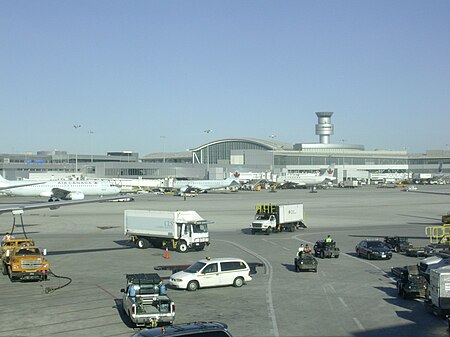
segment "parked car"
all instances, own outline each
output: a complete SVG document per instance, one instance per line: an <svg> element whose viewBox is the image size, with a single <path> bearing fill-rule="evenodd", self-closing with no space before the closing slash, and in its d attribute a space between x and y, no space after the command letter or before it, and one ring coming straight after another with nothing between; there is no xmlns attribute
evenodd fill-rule
<svg viewBox="0 0 450 337"><path fill-rule="evenodd" d="M249 266L244 260L236 258L217 258L211 259L207 258L198 261L184 270L171 275L169 283L173 288L185 289L189 291L194 291L199 288L208 287L232 285L236 287L241 287L244 283L252 280Z"/></svg>
<svg viewBox="0 0 450 337"><path fill-rule="evenodd" d="M390 248L385 245L382 241L374 240L363 240L356 245L355 249L358 257L365 257L370 260L371 259L392 259L392 252Z"/></svg>
<svg viewBox="0 0 450 337"><path fill-rule="evenodd" d="M225 323L217 322L194 322L192 323L178 324L168 327L156 328L141 330L132 337L152 337L187 336L198 337L202 336L209 337L232 337L231 333L228 331L228 327Z"/></svg>

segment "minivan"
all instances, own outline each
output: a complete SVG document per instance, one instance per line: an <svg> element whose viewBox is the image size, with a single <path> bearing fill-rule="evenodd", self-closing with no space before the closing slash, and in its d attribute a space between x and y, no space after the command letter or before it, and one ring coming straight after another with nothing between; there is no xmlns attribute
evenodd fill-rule
<svg viewBox="0 0 450 337"><path fill-rule="evenodd" d="M198 261L183 271L175 273L171 275L169 283L173 288L185 289L189 291L194 291L199 288L232 285L236 287L240 287L246 282L252 280L250 273L250 269L248 265L244 260L236 258L215 258L213 259L207 258Z"/></svg>

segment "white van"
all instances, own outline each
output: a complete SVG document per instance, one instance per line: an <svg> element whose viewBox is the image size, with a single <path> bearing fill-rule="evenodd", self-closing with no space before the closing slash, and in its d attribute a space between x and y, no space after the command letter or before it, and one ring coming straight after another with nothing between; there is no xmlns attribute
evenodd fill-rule
<svg viewBox="0 0 450 337"><path fill-rule="evenodd" d="M248 265L244 260L236 258L220 258L210 259L206 258L198 261L183 271L175 273L171 276L169 283L174 288L186 289L193 292L199 288L230 285L237 287L241 287L246 282L252 280L250 273L250 269Z"/></svg>

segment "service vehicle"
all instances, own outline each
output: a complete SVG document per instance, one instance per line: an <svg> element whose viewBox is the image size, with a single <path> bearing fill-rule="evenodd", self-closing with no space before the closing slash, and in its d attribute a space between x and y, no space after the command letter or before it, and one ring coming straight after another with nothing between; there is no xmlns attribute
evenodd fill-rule
<svg viewBox="0 0 450 337"><path fill-rule="evenodd" d="M428 287L428 283L424 276L419 274L419 270L417 265L408 265L410 266L398 267L392 267L391 270L396 278L396 283L398 294L401 298L410 299L420 297L425 298Z"/></svg>
<svg viewBox="0 0 450 337"><path fill-rule="evenodd" d="M316 260L312 254L307 253L303 253L298 256L294 258L294 267L296 272L305 271L310 271L317 272L318 261Z"/></svg>
<svg viewBox="0 0 450 337"><path fill-rule="evenodd" d="M423 257L428 256L427 253L427 251L425 247L416 247L412 246L405 249L405 255L415 257Z"/></svg>
<svg viewBox="0 0 450 337"><path fill-rule="evenodd" d="M194 291L199 288L232 285L235 287L240 287L252 280L250 267L244 260L236 258L209 258L200 260L193 264L183 271L178 272L171 275L169 285L175 288L184 289L190 291Z"/></svg>
<svg viewBox="0 0 450 337"><path fill-rule="evenodd" d="M122 306L123 310L129 317L133 324L139 327L153 327L173 324L175 317L175 304L166 293L165 285L162 284L162 280L158 274L154 273L143 273L139 274L126 274L126 288L120 290L123 294Z"/></svg>
<svg viewBox="0 0 450 337"><path fill-rule="evenodd" d="M420 260L417 265L419 270L420 275L424 276L428 282L429 280L430 282L430 275L432 270L435 269L447 266L450 266L450 258L447 257L447 258L437 255L433 256L431 256Z"/></svg>
<svg viewBox="0 0 450 337"><path fill-rule="evenodd" d="M363 240L355 246L355 250L358 257L365 257L370 260L373 259L392 259L392 252L382 241L376 240Z"/></svg>
<svg viewBox="0 0 450 337"><path fill-rule="evenodd" d="M405 250L412 247L412 246L407 237L391 236L393 237L387 236L384 238L384 242L389 248L398 253L407 251Z"/></svg>
<svg viewBox="0 0 450 337"><path fill-rule="evenodd" d="M264 204L256 205L256 210L255 219L250 226L252 235L258 232L263 232L268 235L273 232L289 231L291 232L301 228L306 228L304 221L304 214L303 203L298 204L286 204L282 205Z"/></svg>
<svg viewBox="0 0 450 337"><path fill-rule="evenodd" d="M185 252L189 249L202 250L210 244L208 228L208 221L204 219L195 211L178 211L174 212L162 211L140 210L124 210L124 232L137 247L143 249L151 246L159 248L164 247L175 249L180 252Z"/></svg>
<svg viewBox="0 0 450 337"><path fill-rule="evenodd" d="M47 280L49 271L50 270L48 261L45 257L46 253L46 249L41 250L41 249L32 245L28 242L18 246L16 246L6 249L1 259L2 269L2 275L9 275L10 280L13 282L19 280L25 281L26 280L33 280L42 281Z"/></svg>
<svg viewBox="0 0 450 337"><path fill-rule="evenodd" d="M450 267L442 267L435 269L431 270L430 277L430 298L424 302L426 308L431 311L437 316L441 317L450 314Z"/></svg>
<svg viewBox="0 0 450 337"><path fill-rule="evenodd" d="M347 180L343 182L343 187L346 188L355 188L360 186L358 181L356 180Z"/></svg>
<svg viewBox="0 0 450 337"><path fill-rule="evenodd" d="M324 240L318 240L313 247L315 257L326 258L338 258L340 253L340 249L337 247L335 242L327 242Z"/></svg>
<svg viewBox="0 0 450 337"><path fill-rule="evenodd" d="M33 240L28 238L15 238L7 241L2 241L1 244L1 256L3 257L7 250L19 246L27 245L30 246L35 246L35 244Z"/></svg>
<svg viewBox="0 0 450 337"><path fill-rule="evenodd" d="M231 333L228 330L227 324L220 322L193 322L191 323L177 324L170 327L165 327L152 329L148 329L142 330L134 335L133 337L179 337L183 336L200 337L232 337Z"/></svg>

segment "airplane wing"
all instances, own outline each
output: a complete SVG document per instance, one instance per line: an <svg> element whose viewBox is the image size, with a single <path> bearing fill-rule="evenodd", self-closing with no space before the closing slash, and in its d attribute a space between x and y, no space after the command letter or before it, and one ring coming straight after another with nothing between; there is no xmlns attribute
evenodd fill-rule
<svg viewBox="0 0 450 337"><path fill-rule="evenodd" d="M124 199L124 196L116 196L114 197L107 197L91 199L73 200L62 201L48 202L24 203L11 204L8 206L2 206L0 203L0 214L3 213L21 210L23 211L39 209L47 208L52 209L58 209L59 207L91 203L108 201L120 199Z"/></svg>

